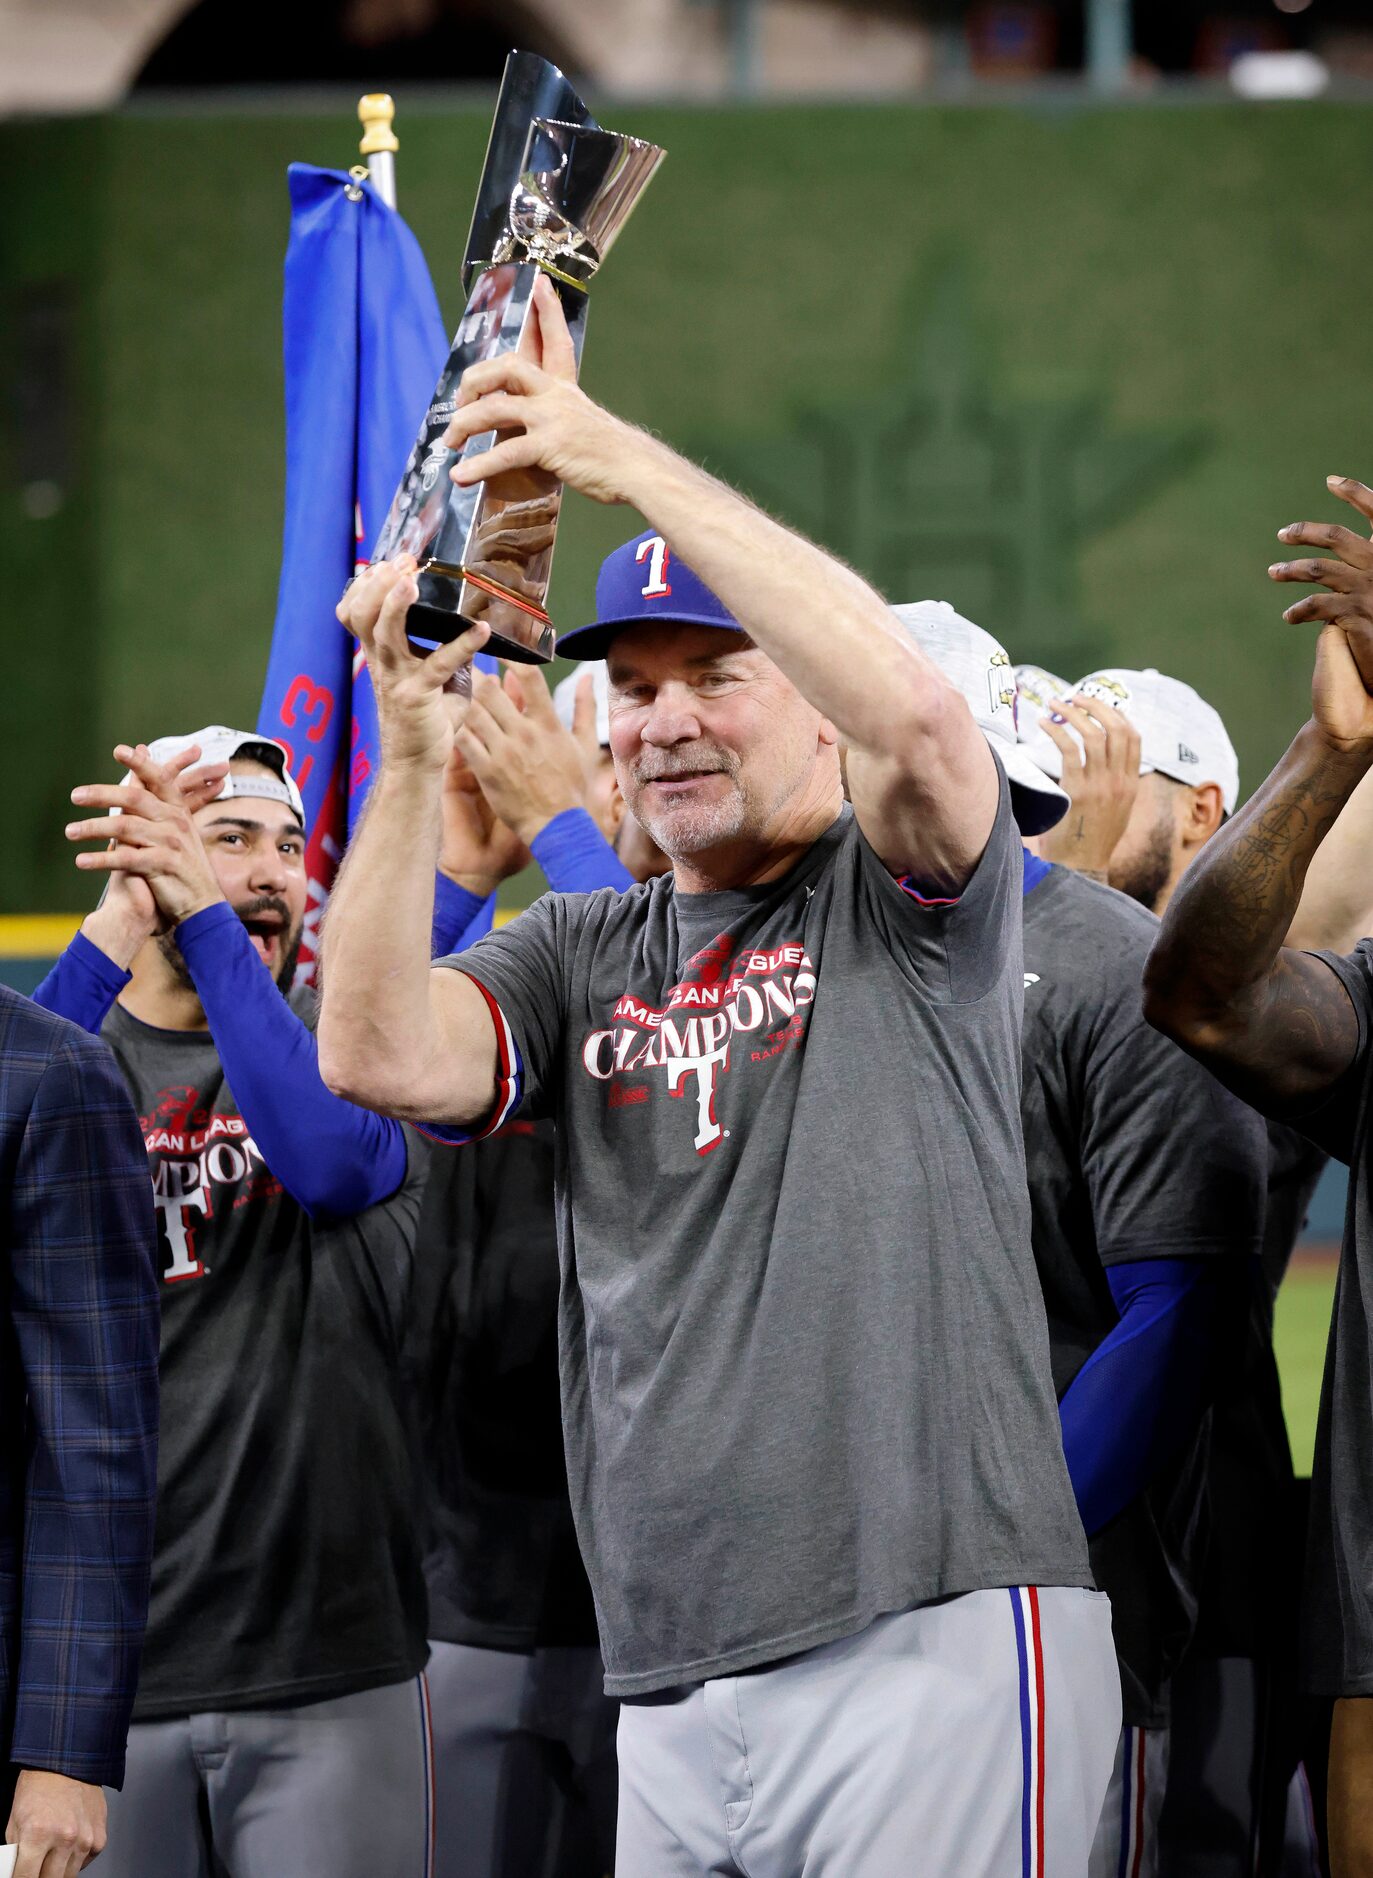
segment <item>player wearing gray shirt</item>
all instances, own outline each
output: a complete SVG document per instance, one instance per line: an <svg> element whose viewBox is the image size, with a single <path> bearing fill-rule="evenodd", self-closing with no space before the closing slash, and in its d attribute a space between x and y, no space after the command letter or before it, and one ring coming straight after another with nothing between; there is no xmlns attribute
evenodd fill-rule
<svg viewBox="0 0 1373 1878"><path fill-rule="evenodd" d="M1111 1596L1128 1726L1150 1728L1167 1724L1167 1678L1189 1637L1195 1606L1204 1469L1203 1411L1238 1352L1250 1285L1259 1283L1268 1140L1262 1120L1143 1021L1139 980L1157 922L1127 897L1084 876L1027 856L1025 890L1026 998L1023 1113L1037 1265L1045 1291L1056 1389L1063 1401L1070 1470L1092 1515L1087 1522L1096 1577ZM1100 1366L1112 1332L1127 1343L1106 1366L1116 1414L1081 1427L1069 1412L1070 1390L1094 1356ZM1145 1288L1144 1314L1133 1310L1133 1293ZM1109 1433L1111 1419L1137 1422Z"/></svg>
<svg viewBox="0 0 1373 1878"><path fill-rule="evenodd" d="M1259 1118L1143 1019L1140 978L1158 921L1134 900L1069 868L1051 865L1027 849L1023 855L1025 996L1022 1106L1035 1261L1047 1308L1051 1359L1069 1471L1089 1541L1093 1574L1111 1601L1125 1722L1088 1869L1089 1878L1153 1878L1160 1867L1158 1829L1169 1750L1169 1681L1193 1627L1204 1520L1209 1404L1236 1364L1248 1292L1261 1283L1259 1252L1268 1166L1266 1132ZM991 636L941 602L924 601L893 609L929 657L956 683L1014 779L1024 764L1053 803L1019 785L1014 806L1027 838L1047 832L1069 804L1018 743L1009 657Z"/></svg>
<svg viewBox="0 0 1373 1878"><path fill-rule="evenodd" d="M575 1515L597 1599L610 1694L631 1695L745 1669L854 1632L883 1613L959 1592L1012 1583L1091 1583L1060 1455L1036 1294L1015 1106L1018 1023L1020 848L1007 797L976 873L955 906L923 907L880 864L847 808L778 882L728 891L676 893L670 876L625 894L547 895L514 927L451 960L500 1007L515 1046L518 1077L535 1110L555 1117L560 1258L565 1279L560 1344Z"/></svg>
<svg viewBox="0 0 1373 1878"><path fill-rule="evenodd" d="M523 1096L559 1122L560 1355L573 1503L599 1609L609 1688L626 1696L621 1726L620 1878L735 1872L789 1878L804 1867L889 1878L919 1845L928 1878L1084 1868L1120 1712L1106 1601L1093 1589L1059 1439L1042 1308L1036 1294L1017 1109L1020 1005L1019 854L1005 778L966 709L858 578L578 392L557 300L539 296L543 367L509 357L468 374L449 439L518 430L458 476L540 467L605 500L630 500L653 525L606 561L594 628L572 636L575 656L609 656L612 748L626 802L673 861L673 876L620 895L551 896L452 968L430 971L426 944L438 773L450 747L481 743L485 706L446 705L443 688L486 636L478 627L421 661L403 637L414 565L372 568L340 609L368 650L386 758L333 908L321 1042L325 1077L370 1103L471 1133L496 1125ZM837 746L842 734L852 813L844 808Z"/></svg>
<svg viewBox="0 0 1373 1878"><path fill-rule="evenodd" d="M1258 1288L1267 1165L1267 1135L1261 1119L1142 1019L1140 979L1156 923L1150 914L1114 889L1026 854L1024 1120L1036 1260L1045 1297L1066 1452L1098 1582L1109 1596L1122 1683L1124 1729L1089 1871L1092 1878L1160 1871L1159 1826L1169 1754L1169 1681L1193 1635L1207 1534L1209 1405L1237 1374L1249 1290Z"/></svg>

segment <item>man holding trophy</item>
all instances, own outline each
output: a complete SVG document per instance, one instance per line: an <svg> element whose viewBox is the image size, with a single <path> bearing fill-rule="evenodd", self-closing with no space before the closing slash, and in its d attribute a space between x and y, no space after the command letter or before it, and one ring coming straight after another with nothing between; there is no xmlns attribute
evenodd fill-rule
<svg viewBox="0 0 1373 1878"><path fill-rule="evenodd" d="M429 948L441 778L454 739L452 694L495 621L479 620L425 657L412 646L427 571L406 554L370 567L338 609L365 648L377 695L384 761L330 909L319 1039L322 1073L337 1092L462 1140L494 1129L520 1100L557 1121L563 1405L572 1501L601 1623L608 1692L621 1697L619 1871L626 1878L719 1871L788 1878L805 1866L876 1878L907 1868L915 1845L929 1877L1085 1870L1121 1714L1107 1602L1094 1590L1063 1456L1031 1241L1018 1115L1021 856L1005 777L967 708L859 577L579 391L575 344L549 280L538 279L526 344L467 370L446 435L455 489L555 493L559 482L642 511L651 528L608 558L598 589L597 622L563 642L572 656L609 660L611 748L627 806L672 860L672 873L629 892L547 897L507 929L431 969Z"/></svg>

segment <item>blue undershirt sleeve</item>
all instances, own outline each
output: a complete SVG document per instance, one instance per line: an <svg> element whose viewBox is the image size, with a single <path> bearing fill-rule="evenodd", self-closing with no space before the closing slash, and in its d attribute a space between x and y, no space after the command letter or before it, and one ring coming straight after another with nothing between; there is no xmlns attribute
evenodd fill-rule
<svg viewBox="0 0 1373 1878"><path fill-rule="evenodd" d="M484 899L464 888L440 872L435 876L435 899L431 948L434 958L448 956L473 943L492 929L496 905L496 895L492 894Z"/></svg>
<svg viewBox="0 0 1373 1878"><path fill-rule="evenodd" d="M575 808L558 815L534 839L531 850L554 892L586 892L608 887L621 891L635 883L585 809ZM434 957L450 956L467 948L493 929L496 901L494 893L484 901L440 872L436 875L432 947Z"/></svg>
<svg viewBox="0 0 1373 1878"><path fill-rule="evenodd" d="M1105 1273L1121 1318L1083 1366L1059 1402L1065 1454L1083 1525L1089 1537L1101 1530L1148 1486L1161 1467L1192 1438L1214 1391L1224 1356L1231 1312L1243 1312L1246 1260L1220 1256L1130 1261L1108 1267Z"/></svg>
<svg viewBox="0 0 1373 1878"><path fill-rule="evenodd" d="M529 847L554 892L590 892L609 887L621 892L635 883L585 808L572 808L553 818L534 838Z"/></svg>
<svg viewBox="0 0 1373 1878"><path fill-rule="evenodd" d="M52 968L34 991L33 1000L44 1008L75 1023L88 1032L98 1035L105 1018L120 993L130 981L131 974L118 966L97 946L78 931Z"/></svg>
<svg viewBox="0 0 1373 1878"><path fill-rule="evenodd" d="M177 942L194 981L229 1084L251 1136L273 1174L311 1216L346 1217L360 1212L395 1193L405 1177L408 1151L400 1124L333 1095L320 1077L315 1036L290 1007L254 949L249 934L231 907L222 901L191 916L176 928Z"/></svg>

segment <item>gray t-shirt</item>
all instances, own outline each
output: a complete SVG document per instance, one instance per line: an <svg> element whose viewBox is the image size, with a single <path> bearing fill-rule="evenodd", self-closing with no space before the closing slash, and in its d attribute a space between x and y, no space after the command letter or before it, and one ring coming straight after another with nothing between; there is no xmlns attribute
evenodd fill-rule
<svg viewBox="0 0 1373 1878"><path fill-rule="evenodd" d="M1316 1692L1352 1697L1373 1695L1373 1330L1373 1134L1373 941L1362 940L1348 957L1320 953L1345 985L1358 1018L1360 1043L1351 1069L1310 1114L1286 1118L1326 1150L1349 1165L1350 1174L1344 1236L1320 1406L1313 1468L1303 1620L1305 1675Z"/></svg>
<svg viewBox="0 0 1373 1878"><path fill-rule="evenodd" d="M492 999L510 1084L490 1121L495 1126L521 1093L558 1123L561 1372L571 1499L597 1605L610 1694L636 1695L775 1660L860 1630L880 1614L939 1597L1012 1583L1090 1585L1091 1574L1061 1450L1043 1311L1033 1266L1019 1112L1021 853L1003 778L998 820L976 874L957 903L924 904L888 874L846 810L782 881L749 890L678 896L669 877L622 894L548 895L515 923L454 960Z"/></svg>
<svg viewBox="0 0 1373 1878"><path fill-rule="evenodd" d="M1267 1132L1260 1118L1143 1018L1141 985L1144 964L1159 922L1129 898L1069 870L1027 862L1024 910L1025 994L1023 1111L1035 1254L1048 1315L1055 1386L1061 1396L1119 1319L1105 1268L1145 1260L1226 1256L1247 1260L1257 1283L1268 1166ZM1192 1632L1204 1535L1205 1427L1091 1542L1092 1568L1111 1601L1127 1725L1158 1726L1167 1723L1167 1682ZM1229 1385L1239 1352L1217 1354L1217 1386Z"/></svg>

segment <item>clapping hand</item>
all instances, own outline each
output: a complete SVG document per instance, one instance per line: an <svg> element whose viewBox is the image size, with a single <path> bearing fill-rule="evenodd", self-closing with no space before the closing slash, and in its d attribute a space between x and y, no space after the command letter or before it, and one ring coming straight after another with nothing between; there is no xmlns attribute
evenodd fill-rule
<svg viewBox="0 0 1373 1878"><path fill-rule="evenodd" d="M104 834L109 844L104 856L85 854L76 856L76 865L86 871L105 871L108 879L100 903L82 924L82 934L124 970L149 937L169 931L176 922L161 902L148 869L152 851L137 809L178 803L190 824L196 850L205 855L192 821L196 811L217 797L229 769L224 762L199 767L200 747L193 744L162 766L152 763L145 746L120 746L114 751L115 759L135 772L131 784L79 786L70 797L78 806L132 809L139 826L123 815L70 823L66 832L70 840L84 840Z"/></svg>
<svg viewBox="0 0 1373 1878"><path fill-rule="evenodd" d="M1052 701L1062 723L1051 716L1040 717L1040 726L1060 750L1062 758L1061 786L1070 798L1070 809L1063 819L1040 838L1039 850L1044 858L1105 881L1111 857L1127 826L1140 783L1140 736L1120 710L1085 696L1073 699Z"/></svg>
<svg viewBox="0 0 1373 1878"><path fill-rule="evenodd" d="M559 718L540 668L520 664L507 668L503 681L486 674L476 674L470 709L456 736L457 747L475 775L495 814L527 845L559 814L587 804L587 776L581 747Z"/></svg>
<svg viewBox="0 0 1373 1878"><path fill-rule="evenodd" d="M505 880L532 863L527 846L495 815L479 781L456 746L445 769L442 798L442 840L438 866L440 871L468 891L485 898Z"/></svg>
<svg viewBox="0 0 1373 1878"><path fill-rule="evenodd" d="M1305 597L1286 609L1284 619L1289 623L1321 623L1313 685L1313 711L1318 725L1333 745L1344 749L1373 742L1373 538L1337 523L1299 522L1280 529L1278 538L1286 544L1330 549L1333 558L1313 557L1270 565L1269 577L1281 582L1312 582L1326 590ZM1329 492L1350 505L1366 522L1373 522L1373 491L1353 478L1327 477Z"/></svg>

